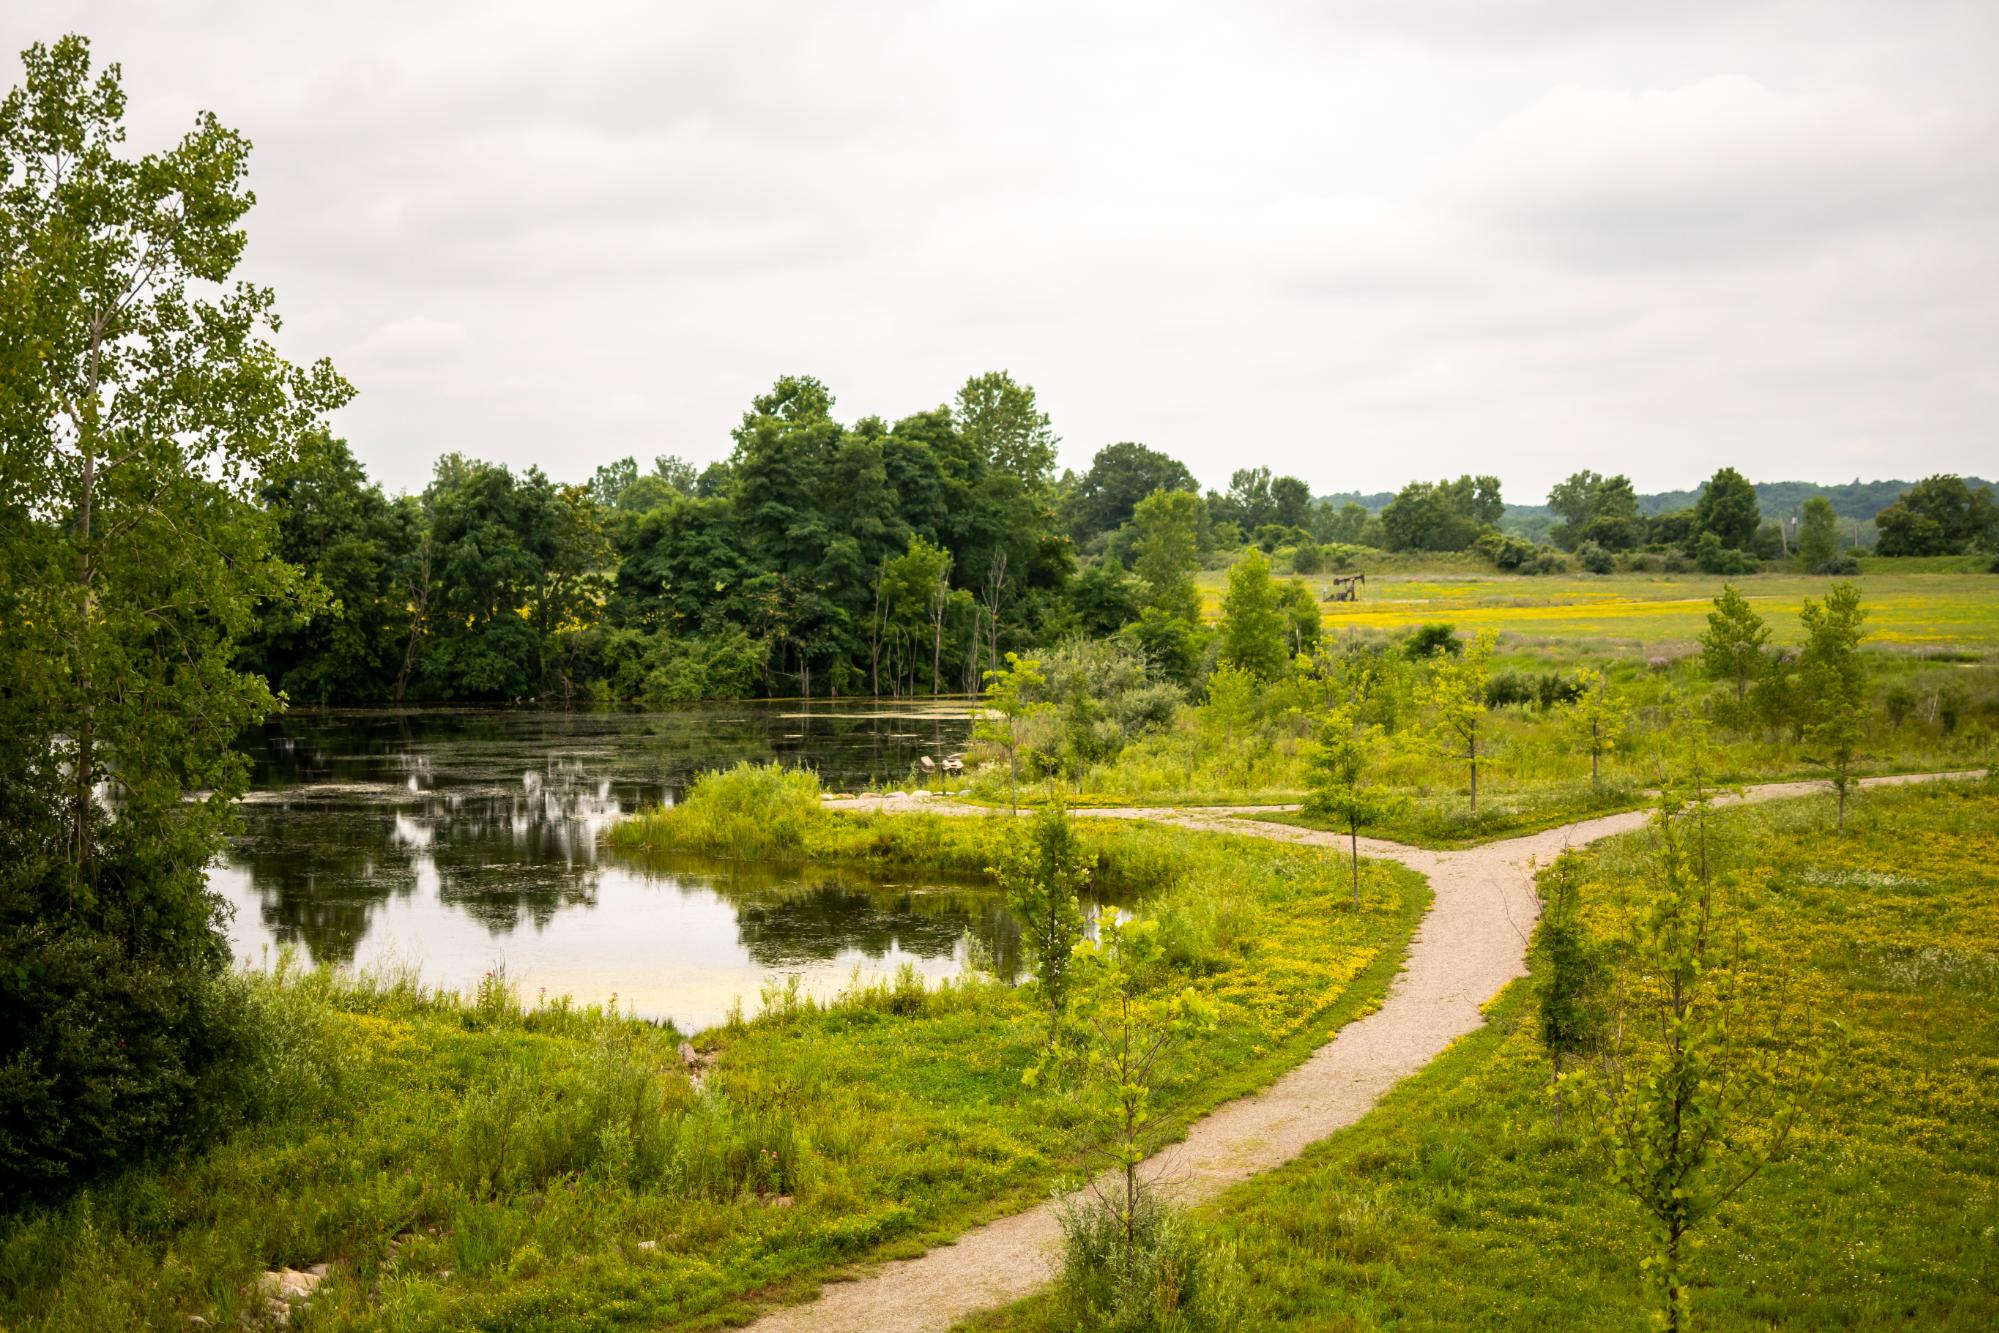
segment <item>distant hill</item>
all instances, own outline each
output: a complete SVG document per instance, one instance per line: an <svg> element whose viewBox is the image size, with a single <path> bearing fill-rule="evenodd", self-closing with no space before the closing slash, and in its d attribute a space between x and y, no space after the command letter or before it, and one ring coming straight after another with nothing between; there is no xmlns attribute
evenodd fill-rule
<svg viewBox="0 0 1999 1333"><path fill-rule="evenodd" d="M1850 483L1824 484L1799 481L1754 482L1763 517L1778 518L1795 514L1808 497L1826 496L1839 516L1866 524L1913 483L1900 480L1862 481L1857 478ZM1502 524L1506 530L1540 536L1556 519L1546 504L1507 504ZM1647 516L1692 507L1699 498L1700 488L1643 494L1638 495L1640 511ZM1353 501L1376 513L1392 500L1395 492L1364 493L1348 492L1319 497L1337 507ZM1995 484L1972 476L1965 479L1972 488Z"/></svg>

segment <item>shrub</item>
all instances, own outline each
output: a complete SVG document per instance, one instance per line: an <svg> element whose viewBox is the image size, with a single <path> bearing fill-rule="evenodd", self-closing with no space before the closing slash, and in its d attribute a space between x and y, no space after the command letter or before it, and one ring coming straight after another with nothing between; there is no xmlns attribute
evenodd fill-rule
<svg viewBox="0 0 1999 1333"><path fill-rule="evenodd" d="M1529 679L1518 673L1508 672L1494 676L1488 681L1485 692L1486 707L1495 708L1526 705L1535 702L1537 692Z"/></svg>
<svg viewBox="0 0 1999 1333"><path fill-rule="evenodd" d="M1447 623L1428 623L1420 626L1409 634L1404 643L1404 655L1413 660L1433 657L1443 654L1457 656L1463 653L1464 644L1452 625Z"/></svg>
<svg viewBox="0 0 1999 1333"><path fill-rule="evenodd" d="M1595 574L1609 574L1615 570L1615 560L1610 552L1592 542L1584 542L1577 550L1576 555L1578 562L1585 571Z"/></svg>
<svg viewBox="0 0 1999 1333"><path fill-rule="evenodd" d="M1059 1214L1064 1241L1059 1294L1074 1327L1131 1331L1169 1329L1193 1332L1233 1329L1241 1319L1243 1280L1233 1246L1199 1233L1183 1215L1148 1190L1142 1190L1132 1216L1134 1243L1127 1261L1122 1209L1099 1197L1079 1194L1064 1204Z"/></svg>
<svg viewBox="0 0 1999 1333"><path fill-rule="evenodd" d="M242 981L203 963L177 965L133 953L111 935L49 926L17 927L0 936L0 1031L6 1032L7 1055L0 1065L0 1197L10 1202L59 1194L137 1160L212 1139L255 1115L277 1092L265 1076L263 1017Z"/></svg>
<svg viewBox="0 0 1999 1333"><path fill-rule="evenodd" d="M1701 571L1712 574L1737 575L1755 572L1757 563L1752 556L1738 549L1725 547L1717 534L1711 531L1701 533L1695 552L1695 561Z"/></svg>
<svg viewBox="0 0 1999 1333"><path fill-rule="evenodd" d="M1691 572L1695 569L1694 563L1682 553L1678 551L1667 552L1660 564L1663 572L1669 574L1683 574Z"/></svg>
<svg viewBox="0 0 1999 1333"><path fill-rule="evenodd" d="M1324 552L1317 544L1308 541L1299 543L1292 553L1291 564L1292 571L1297 574L1311 574L1319 572L1322 568L1325 560Z"/></svg>
<svg viewBox="0 0 1999 1333"><path fill-rule="evenodd" d="M646 821L645 833L664 845L688 844L726 856L777 855L801 851L810 825L825 817L820 803L821 788L817 775L806 769L788 769L778 763L756 764L744 761L730 769L697 776L681 804Z"/></svg>
<svg viewBox="0 0 1999 1333"><path fill-rule="evenodd" d="M1891 726L1898 728L1904 725L1916 708L1917 699L1913 689L1905 683L1897 682L1884 689L1881 698L1882 706Z"/></svg>
<svg viewBox="0 0 1999 1333"><path fill-rule="evenodd" d="M1534 688L1535 701L1542 712L1558 706L1571 704L1581 697L1585 687L1582 681L1551 672L1544 673L1536 680Z"/></svg>
<svg viewBox="0 0 1999 1333"><path fill-rule="evenodd" d="M1491 562L1497 569L1507 572L1519 571L1537 559L1541 549L1526 539L1490 530L1480 536L1472 548L1474 552Z"/></svg>

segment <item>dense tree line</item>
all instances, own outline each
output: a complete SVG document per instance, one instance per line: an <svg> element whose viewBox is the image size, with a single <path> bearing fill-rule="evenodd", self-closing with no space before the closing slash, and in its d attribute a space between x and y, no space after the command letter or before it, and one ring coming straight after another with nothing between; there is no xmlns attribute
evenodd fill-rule
<svg viewBox="0 0 1999 1333"><path fill-rule="evenodd" d="M809 377L783 377L744 412L730 456L702 470L667 456L645 471L626 458L579 484L448 454L421 495L389 497L369 482L343 442L321 436L264 483L258 499L277 519L276 555L310 574L323 598L266 605L240 659L296 701L320 703L597 698L657 703L751 694L880 695L975 691L1006 652L1077 635L1125 635L1177 678L1190 680L1206 650L1193 575L1248 548L1283 557L1296 574L1365 561L1365 551L1473 553L1508 572L1609 571L1648 554L1665 567L1736 575L1780 559L1823 574L1854 569L1832 505L1815 496L1789 526L1762 517L1754 487L1734 468L1720 468L1684 509L1646 514L1628 477L1581 470L1551 489L1546 543L1501 532L1504 502L1495 476L1410 482L1372 513L1356 500L1314 500L1305 481L1258 467L1236 470L1227 489L1200 494L1186 465L1137 442L1107 445L1082 473L1053 474L1055 436L1031 389L1001 371L969 379L952 402L899 420L840 423L828 387ZM1881 553L1927 555L1999 547L1991 492L1946 475L1918 483L1879 515Z"/></svg>

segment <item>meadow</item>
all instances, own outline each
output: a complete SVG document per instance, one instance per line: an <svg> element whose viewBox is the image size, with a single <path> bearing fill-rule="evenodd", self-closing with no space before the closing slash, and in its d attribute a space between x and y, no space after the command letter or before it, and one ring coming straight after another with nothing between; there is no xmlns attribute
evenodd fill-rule
<svg viewBox="0 0 1999 1333"><path fill-rule="evenodd" d="M1457 847L1643 804L1688 713L1707 717L1718 693L1693 655L1656 662L1580 633L1561 639L1501 637L1492 673L1519 697L1491 708L1483 723L1477 809L1469 801L1467 763L1443 752L1413 694L1421 665L1411 665L1378 696L1388 729L1370 778L1398 802L1372 833L1423 847ZM1019 794L1024 805L1059 799L1074 805L1208 805L1299 803L1309 794L1314 726L1340 694L1335 679L1283 681L1260 689L1251 715L1225 728L1208 705L1184 707L1167 728L1132 740L1109 759L1086 763L1067 773L1039 765ZM1872 604L1863 651L1873 697L1854 771L1869 775L1982 767L1992 762L1999 739L1999 656L1957 646L1918 652L1873 645ZM1824 777L1794 727L1756 724L1715 729L1723 775L1731 781L1762 782ZM1562 708L1534 697L1545 681L1565 681L1585 667L1603 672L1609 691L1629 708L1629 726L1601 758L1597 780ZM1004 771L995 766L974 773L957 796L1004 808L1012 798ZM1399 641L1369 629L1332 644L1333 655L1351 645L1399 654ZM1769 621L1774 632L1797 626L1796 604ZM1325 828L1306 816L1278 817ZM1986 607L1999 622L1999 595Z"/></svg>
<svg viewBox="0 0 1999 1333"><path fill-rule="evenodd" d="M1737 871L1729 900L1744 928L1744 986L1736 1009L1752 1040L1803 1049L1819 1072L1791 1087L1800 1111L1787 1151L1695 1235L1692 1305L1699 1328L1989 1328L1999 1321L1999 835L1999 781L1870 791L1839 835L1823 798L1726 813ZM1573 1111L1558 1128L1533 1003L1549 967L1537 956L1534 976L1510 986L1489 1008L1489 1024L1392 1092L1363 1120L1282 1169L1241 1185L1198 1213L1210 1245L1232 1246L1247 1273L1243 1328L1600 1330L1646 1328L1658 1299L1640 1270L1649 1222L1612 1183L1592 1119ZM1627 934L1649 832L1604 841L1581 854L1583 920L1599 942ZM1060 1301L1047 1296L972 1322L982 1331L1068 1328Z"/></svg>
<svg viewBox="0 0 1999 1333"><path fill-rule="evenodd" d="M1828 579L1793 573L1766 573L1736 576L1631 572L1532 576L1467 571L1459 575L1432 569L1371 574L1358 602L1327 604L1323 623L1330 632L1357 630L1393 631L1445 620L1466 631L1493 628L1521 646L1568 644L1607 656L1683 655L1694 647L1712 600L1725 582L1734 584L1775 629L1776 643L1796 644L1796 609L1803 599L1824 594ZM1947 646L1982 652L1999 649L1999 580L1976 558L1924 561L1874 558L1848 579L1860 587L1869 610L1869 637L1877 647L1909 651ZM1218 602L1220 581L1209 575Z"/></svg>
<svg viewBox="0 0 1999 1333"><path fill-rule="evenodd" d="M329 1264L328 1275L291 1327L560 1329L713 1325L795 1295L856 1262L916 1251L1092 1171L1105 1128L1072 1081L1022 1082L1040 1052L1046 1016L1031 993L978 973L930 990L915 975L852 987L828 1004L780 987L746 999L744 1015L696 1037L696 1064L682 1062L679 1033L612 1012L517 996L499 975L468 997L428 993L410 980L314 972L242 979L273 1030L288 1034L276 1080L291 1091L284 1111L204 1152L135 1169L56 1205L13 1212L0 1225L0 1326L85 1330L230 1322L259 1308L247 1289L264 1269ZM1078 831L1099 860L1095 892L1158 920L1173 978L1214 1002L1218 1023L1175 1050L1155 1082L1156 1130L1166 1136L1227 1099L1264 1085L1382 997L1429 895L1420 875L1370 863L1359 909L1350 906L1344 866L1313 852L1244 838L1090 821ZM747 768L704 783L678 809L627 822L614 838L634 856L664 845L739 857L814 857L984 873L1021 826L1002 820L844 816L823 812L809 776Z"/></svg>

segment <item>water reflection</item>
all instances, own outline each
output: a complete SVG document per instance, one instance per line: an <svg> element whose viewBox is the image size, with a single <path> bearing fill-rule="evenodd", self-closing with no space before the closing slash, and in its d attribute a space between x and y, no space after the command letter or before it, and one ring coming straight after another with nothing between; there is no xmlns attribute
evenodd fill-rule
<svg viewBox="0 0 1999 1333"><path fill-rule="evenodd" d="M850 704L814 713L792 704L654 714L451 711L290 715L250 739L257 787L244 806L245 831L210 880L236 911L230 935L239 955L256 961L278 944L298 944L315 962L416 964L427 983L465 988L498 963L525 988L598 1000L615 994L642 1012L695 1027L717 1020L736 995L752 1001L769 972L799 972L813 989L834 990L855 966L884 971L908 961L932 978L958 970L974 955L1012 971L1012 925L990 893L969 885L888 885L846 872L682 861L641 865L599 861L598 838L605 826L635 806L673 799L692 773L743 758L784 757L816 767L831 787L902 777L920 754L962 747L968 722L939 709L917 715Z"/></svg>

